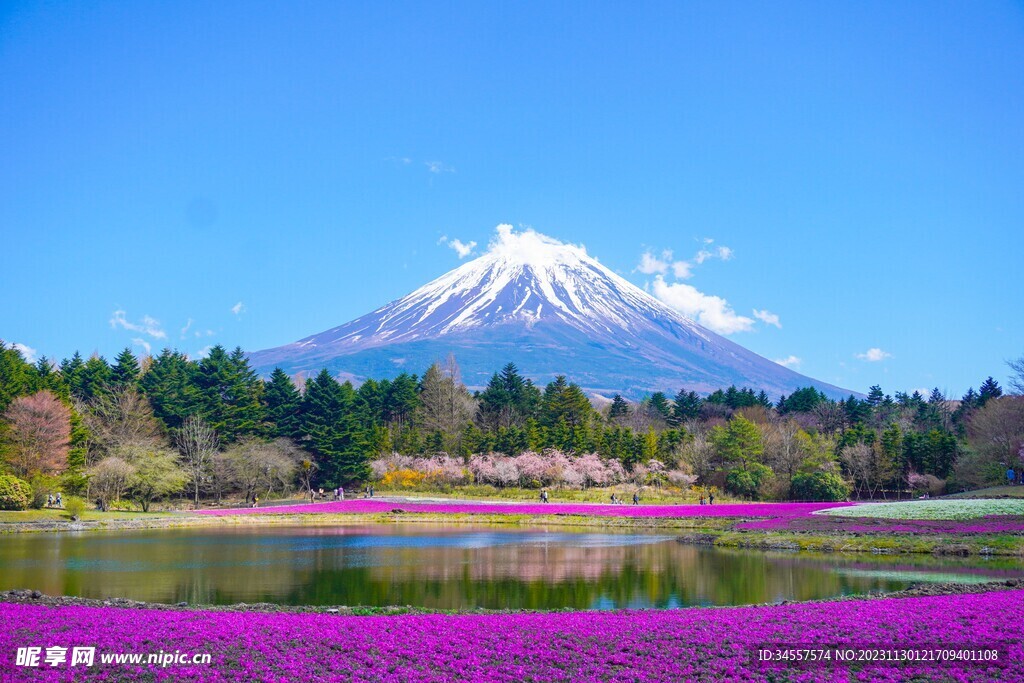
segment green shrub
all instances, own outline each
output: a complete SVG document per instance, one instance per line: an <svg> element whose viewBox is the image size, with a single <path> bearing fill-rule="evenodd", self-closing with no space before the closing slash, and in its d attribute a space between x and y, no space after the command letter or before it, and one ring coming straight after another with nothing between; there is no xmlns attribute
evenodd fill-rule
<svg viewBox="0 0 1024 683"><path fill-rule="evenodd" d="M773 471L762 463L750 463L746 468L737 468L730 471L726 479L726 489L731 493L754 500L760 499L762 490L769 484L773 476Z"/></svg>
<svg viewBox="0 0 1024 683"><path fill-rule="evenodd" d="M48 495L57 493L60 489L60 481L58 477L36 474L30 480L32 495L30 506L35 509L40 509L45 507Z"/></svg>
<svg viewBox="0 0 1024 683"><path fill-rule="evenodd" d="M27 482L10 475L0 475L0 510L26 510L32 502L33 496L33 492L31 487Z"/></svg>
<svg viewBox="0 0 1024 683"><path fill-rule="evenodd" d="M81 498L77 497L69 497L65 502L65 510L73 522L84 518L86 507L85 501Z"/></svg>
<svg viewBox="0 0 1024 683"><path fill-rule="evenodd" d="M799 473L794 476L792 483L792 497L797 500L830 501L842 501L848 499L850 492L849 486L839 475L832 472L818 471L811 473Z"/></svg>

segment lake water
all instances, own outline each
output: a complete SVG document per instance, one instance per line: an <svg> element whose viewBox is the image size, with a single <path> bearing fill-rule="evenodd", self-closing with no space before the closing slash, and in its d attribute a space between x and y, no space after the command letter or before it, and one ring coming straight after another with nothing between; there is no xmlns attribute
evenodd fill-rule
<svg viewBox="0 0 1024 683"><path fill-rule="evenodd" d="M670 533L552 528L524 530L515 527L412 524L327 527L256 527L22 534L0 536L0 589L27 588L50 594L96 598L119 597L165 603L219 604L269 602L293 605L410 606L443 609L553 609L668 608L695 605L728 605L827 598L846 594L898 590L920 581L982 581L1024 577L1024 564L1013 560L790 553L727 550L683 545Z"/></svg>

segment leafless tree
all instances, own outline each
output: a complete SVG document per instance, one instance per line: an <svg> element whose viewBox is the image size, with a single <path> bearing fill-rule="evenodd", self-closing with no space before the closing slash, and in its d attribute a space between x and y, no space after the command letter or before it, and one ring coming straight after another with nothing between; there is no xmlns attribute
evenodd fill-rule
<svg viewBox="0 0 1024 683"><path fill-rule="evenodd" d="M463 427L471 420L476 408L474 400L462 383L460 371L453 355L449 355L443 368L437 362L429 368L423 377L418 418L426 433L439 432L443 435L445 451L457 452Z"/></svg>
<svg viewBox="0 0 1024 683"><path fill-rule="evenodd" d="M1015 469L1024 466L1024 396L1005 396L989 400L983 407L972 414L968 423L968 441L972 449L957 463L957 480L976 486L996 484L1002 480L1007 469L1011 467Z"/></svg>
<svg viewBox="0 0 1024 683"><path fill-rule="evenodd" d="M1024 354L1020 358L1006 362L1013 372L1008 382L1009 386L1013 393L1020 395L1024 395Z"/></svg>
<svg viewBox="0 0 1024 683"><path fill-rule="evenodd" d="M244 491L247 502L260 490L265 490L267 496L277 488L286 490L294 480L301 456L298 448L288 439L278 439L270 443L256 439L242 439L227 450L226 455L230 463L234 481Z"/></svg>
<svg viewBox="0 0 1024 683"><path fill-rule="evenodd" d="M98 497L100 509L107 510L109 502L119 500L128 487L135 470L133 466L121 458L114 456L108 456L97 463L88 470L92 492Z"/></svg>
<svg viewBox="0 0 1024 683"><path fill-rule="evenodd" d="M203 481L208 478L212 460L218 450L219 442L215 431L200 417L196 415L187 417L177 433L175 440L185 468L189 475L192 484L194 496L194 505L198 509L200 492Z"/></svg>
<svg viewBox="0 0 1024 683"><path fill-rule="evenodd" d="M312 496L312 480L315 473L319 468L315 462L310 457L305 457L300 460L297 468L298 476L300 483L308 496Z"/></svg>
<svg viewBox="0 0 1024 683"><path fill-rule="evenodd" d="M153 413L148 400L133 387L122 387L110 392L102 392L82 407L80 411L87 426L94 439L93 443L101 456L111 453L119 447L131 444L150 444L162 439L161 429Z"/></svg>
<svg viewBox="0 0 1024 683"><path fill-rule="evenodd" d="M880 483L879 476L878 459L875 451L871 446L861 443L845 446L840 452L840 461L853 478L856 492L859 498L865 494L873 498Z"/></svg>
<svg viewBox="0 0 1024 683"><path fill-rule="evenodd" d="M782 418L763 430L763 436L765 448L764 455L766 462L774 471L779 479L780 487L785 485L785 490L780 492L786 499L790 496L793 478L805 456L798 443L797 436L801 430L799 425L791 419Z"/></svg>

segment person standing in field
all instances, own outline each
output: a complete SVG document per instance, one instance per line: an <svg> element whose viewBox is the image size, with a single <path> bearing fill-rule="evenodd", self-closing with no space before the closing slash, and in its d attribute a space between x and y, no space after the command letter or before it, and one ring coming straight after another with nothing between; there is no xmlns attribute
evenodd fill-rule
<svg viewBox="0 0 1024 683"><path fill-rule="evenodd" d="M640 500L638 492L634 492L633 497L633 505L639 505L639 500Z"/></svg>

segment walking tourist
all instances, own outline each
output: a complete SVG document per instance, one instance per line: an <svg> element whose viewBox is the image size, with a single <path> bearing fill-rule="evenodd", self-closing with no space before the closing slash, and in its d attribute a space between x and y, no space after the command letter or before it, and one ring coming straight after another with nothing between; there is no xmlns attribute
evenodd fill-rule
<svg viewBox="0 0 1024 683"><path fill-rule="evenodd" d="M251 508L256 508L258 505L258 495L254 494Z"/></svg>
<svg viewBox="0 0 1024 683"><path fill-rule="evenodd" d="M633 505L639 505L639 496L638 492L634 492L633 497Z"/></svg>

